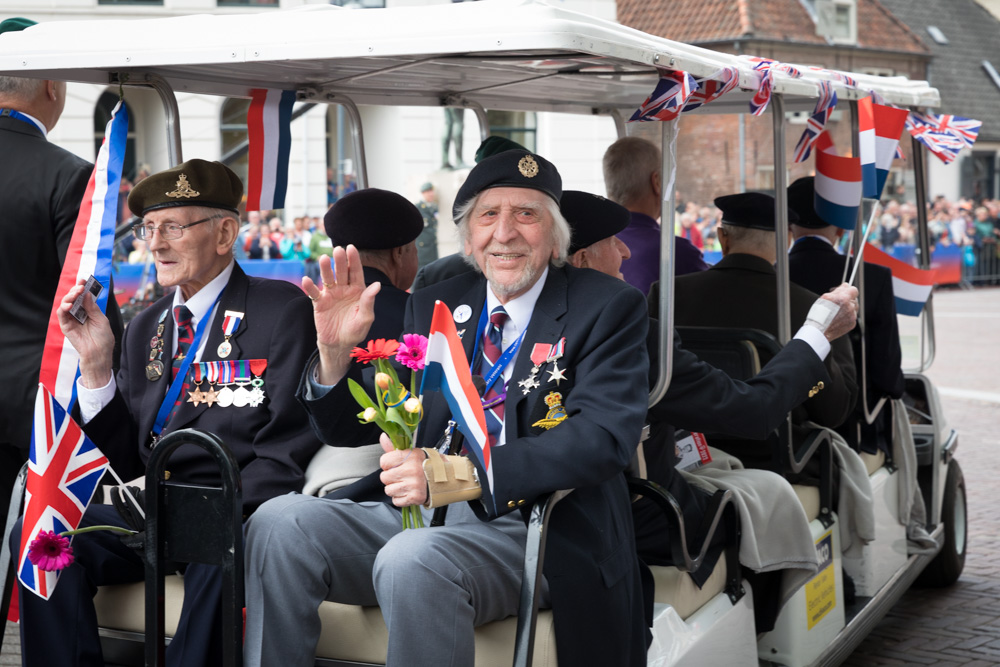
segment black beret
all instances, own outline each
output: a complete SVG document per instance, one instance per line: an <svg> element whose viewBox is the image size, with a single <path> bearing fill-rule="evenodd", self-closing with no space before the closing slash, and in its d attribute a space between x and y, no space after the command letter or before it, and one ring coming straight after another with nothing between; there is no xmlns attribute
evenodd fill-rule
<svg viewBox="0 0 1000 667"><path fill-rule="evenodd" d="M827 227L829 223L823 221L815 211L814 198L814 176L799 178L787 188L787 199L791 224L791 212L794 211L798 216L798 221L794 224L811 229L819 229Z"/></svg>
<svg viewBox="0 0 1000 667"><path fill-rule="evenodd" d="M570 255L597 242L617 234L629 225L631 218L628 209L610 200L595 194L579 191L565 191L560 201L561 212L568 222L572 231L571 245L569 249Z"/></svg>
<svg viewBox="0 0 1000 667"><path fill-rule="evenodd" d="M423 217L415 205L397 193L375 188L368 188L350 193L338 199L324 216L324 229L335 247L352 244L360 250L373 250L394 248L406 245L418 237L424 227Z"/></svg>
<svg viewBox="0 0 1000 667"><path fill-rule="evenodd" d="M484 159L505 151L512 150L520 150L528 152L527 148L505 137L493 135L486 138L480 145L475 154L475 162L478 163Z"/></svg>
<svg viewBox="0 0 1000 667"><path fill-rule="evenodd" d="M13 17L0 22L0 33L20 31L26 28L38 24L35 21L21 17Z"/></svg>
<svg viewBox="0 0 1000 667"><path fill-rule="evenodd" d="M714 203L722 212L722 222L730 225L775 232L775 199L770 195L759 193L750 192L723 196L714 199ZM788 210L789 223L798 221L798 216L794 211Z"/></svg>
<svg viewBox="0 0 1000 667"><path fill-rule="evenodd" d="M457 193L453 208L453 218L457 223L459 207L466 204L484 190L500 187L514 187L537 190L546 194L558 203L562 194L562 180L554 165L544 158L524 150L509 150L484 159L473 168Z"/></svg>
<svg viewBox="0 0 1000 667"><path fill-rule="evenodd" d="M201 206L228 210L238 214L238 208L243 196L243 185L239 177L229 168L220 162L192 159L172 168L144 178L129 192L128 205L133 214L140 217L152 210L181 206Z"/></svg>

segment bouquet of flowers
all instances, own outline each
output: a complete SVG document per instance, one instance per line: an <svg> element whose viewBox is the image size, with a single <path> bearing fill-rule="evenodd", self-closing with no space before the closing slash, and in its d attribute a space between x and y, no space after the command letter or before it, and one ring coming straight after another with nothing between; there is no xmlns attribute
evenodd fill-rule
<svg viewBox="0 0 1000 667"><path fill-rule="evenodd" d="M402 450L412 449L417 426L422 416L422 409L416 386L416 372L424 368L428 338L415 334L404 334L401 341L380 339L368 341L366 348L356 347L350 355L360 363L373 363L376 370L375 374L376 396L374 402L355 380L348 379L350 392L362 409L358 416L362 423L374 423L389 436L395 449ZM402 507L403 529L425 527L419 506ZM393 356L400 363L413 371L408 389L402 382L388 359Z"/></svg>

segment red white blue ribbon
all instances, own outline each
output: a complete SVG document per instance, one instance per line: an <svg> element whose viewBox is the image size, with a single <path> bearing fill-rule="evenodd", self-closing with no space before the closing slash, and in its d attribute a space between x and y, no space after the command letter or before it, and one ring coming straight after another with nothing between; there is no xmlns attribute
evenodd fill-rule
<svg viewBox="0 0 1000 667"><path fill-rule="evenodd" d="M760 73L760 83L758 89L749 103L750 111L753 116L758 116L764 113L769 103L772 93L774 72L780 72L792 78L801 78L801 73L796 67L770 59L750 56L740 56L753 65L753 69Z"/></svg>
<svg viewBox="0 0 1000 667"><path fill-rule="evenodd" d="M832 85L829 81L819 81L820 95L813 113L807 120L806 127L794 151L794 162L799 163L805 161L809 157L812 147L820 133L824 131L825 126L837 103L838 99Z"/></svg>
<svg viewBox="0 0 1000 667"><path fill-rule="evenodd" d="M238 328L244 314L239 312L226 310L224 316L223 325L222 323L223 334L227 340Z"/></svg>
<svg viewBox="0 0 1000 667"><path fill-rule="evenodd" d="M246 210L267 210L284 208L288 179L288 169L291 140L290 124L292 108L295 101L295 91L287 91L267 89L253 89L247 118L249 141L249 166Z"/></svg>
<svg viewBox="0 0 1000 667"><path fill-rule="evenodd" d="M670 121L676 119L698 85L693 77L686 72L678 70L660 70L660 78L653 92L642 104L629 120L629 122L642 121Z"/></svg>

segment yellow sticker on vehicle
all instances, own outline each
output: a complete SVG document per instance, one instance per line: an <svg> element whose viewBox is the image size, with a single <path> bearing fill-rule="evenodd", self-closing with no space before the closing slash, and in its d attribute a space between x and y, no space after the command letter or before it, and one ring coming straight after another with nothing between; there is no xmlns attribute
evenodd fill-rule
<svg viewBox="0 0 1000 667"><path fill-rule="evenodd" d="M820 562L819 570L816 575L805 584L807 614L808 616L807 626L810 630L822 620L836 605L836 582L833 557L832 531L822 536L816 543L816 547Z"/></svg>

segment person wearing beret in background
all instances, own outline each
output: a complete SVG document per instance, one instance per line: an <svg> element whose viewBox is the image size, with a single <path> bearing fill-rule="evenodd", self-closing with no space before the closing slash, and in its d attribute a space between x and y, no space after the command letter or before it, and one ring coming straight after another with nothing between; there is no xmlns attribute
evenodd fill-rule
<svg viewBox="0 0 1000 667"><path fill-rule="evenodd" d="M0 371L0 527L6 523L14 480L29 454L33 411L46 333L63 264L93 164L46 140L60 118L66 101L66 83L59 81L0 76L0 196L4 213L0 228L0 246L4 252L0 265L0 281L9 291L0 302L0 348L4 352ZM115 298L109 297L106 311L116 338L113 362L117 369L123 323ZM0 34L28 29L36 23L26 18L10 18L0 22ZM103 286L113 295L112 285Z"/></svg>
<svg viewBox="0 0 1000 667"><path fill-rule="evenodd" d="M422 267L438 259L437 237L438 207L436 191L432 183L426 182L420 188L421 198L416 205L423 219L423 228L417 240L418 260L419 266Z"/></svg>
<svg viewBox="0 0 1000 667"><path fill-rule="evenodd" d="M61 329L80 354L77 419L117 472L126 480L142 474L156 437L183 428L196 428L219 436L240 466L244 515L251 515L266 499L302 488L305 467L320 445L294 395L297 379L316 342L310 304L299 288L289 283L246 276L231 254L239 228L238 209L244 190L239 178L223 164L194 159L144 179L131 190L127 205L140 220L133 229L136 237L147 241L155 262L158 283L176 289L143 311L130 324L124 336L121 371L115 376L111 368L112 339L108 323L89 294L84 301L88 319L82 325L67 312L84 286L73 287L58 308ZM111 532L99 531L75 536L73 545L76 561L62 572L58 586L48 601L20 589L22 652L25 665L103 665L92 598L97 585L144 580L143 558ZM221 578L217 567L191 563L184 574L185 596L177 633L167 649L168 665L221 665ZM218 486L220 482L216 461L199 447L183 446L169 460L171 481ZM114 524L122 527L127 523L111 506L90 504L80 526Z"/></svg>
<svg viewBox="0 0 1000 667"><path fill-rule="evenodd" d="M549 525L541 602L553 609L559 662L571 665L646 665L646 643L641 586L631 520L630 500L623 473L635 453L646 410L648 361L645 342L648 319L641 294L619 279L566 265L571 232L559 209L562 177L547 159L527 151L511 149L480 161L460 188L454 211L466 258L476 272L446 280L411 294L403 331L428 334L435 302L440 299L452 312L474 374L489 374L491 357L500 370L484 395L491 431L490 474L466 456L442 456L445 470L464 467L477 471L450 504L445 526L402 531L398 507L447 503L440 494L462 475L428 483L423 466L438 463L437 450L393 451L384 435L380 479L385 488L381 504L290 495L264 503L247 526L247 606L245 660L248 665L312 665L320 630L317 608L323 600L380 606L389 631L388 666L472 665L474 661L474 626L517 614L528 514L538 497L559 489L576 489L559 503ZM348 445L372 443L378 428L342 417L359 411L347 390L345 376L364 382L364 374L348 355L370 326L375 289L364 285L356 249L335 248L332 271L326 259L321 266L325 288L303 281L316 310L318 361L306 368L303 398L321 440ZM417 446L434 447L452 414L441 393L427 392Z"/></svg>
<svg viewBox="0 0 1000 667"><path fill-rule="evenodd" d="M648 479L666 488L683 510L690 548L699 548L703 538L700 532L709 494L691 485L676 470L674 427L696 432L712 431L732 436L764 438L773 431L793 407L807 399L815 378L830 381L823 362L826 347L821 340L817 350L809 341L812 332L800 333L754 377L744 382L734 379L681 347L682 341L675 330L674 337L671 381L666 394L646 415L652 431L641 449ZM573 230L573 243L568 261L575 266L591 268L621 279L621 262L628 258L629 250L616 236L630 223L629 210L609 200L586 192L564 191L560 208ZM644 496L631 504L639 557L645 565L673 565L667 522L660 507ZM855 321L855 288L845 286L823 298L844 306L820 337L837 338L851 330ZM701 587L710 576L724 544L725 531L718 530L701 569L689 575ZM650 356L649 385L654 385L658 372L659 321L651 316L647 345ZM652 590L645 590L647 621L652 619Z"/></svg>
<svg viewBox="0 0 1000 667"><path fill-rule="evenodd" d="M777 337L777 307L776 298L774 197L759 193L743 193L715 198L715 205L722 210L722 223L719 234L723 258L707 271L678 277L675 282L675 322L677 326L728 327L760 329ZM830 341L830 353L825 362L828 378L813 377L817 392L793 413L793 424L798 425L808 420L831 429L839 426L853 410L857 396L856 374L849 339L840 338ZM709 443L739 458L746 467L770 469L773 465L771 447L764 441L708 438ZM790 284L790 323L794 330L804 324L817 295L798 285ZM803 483L817 484L818 479L818 457L814 457L804 471ZM789 210L789 220L795 222L799 217Z"/></svg>
<svg viewBox="0 0 1000 667"><path fill-rule="evenodd" d="M418 253L415 241L424 229L422 216L415 206L399 194L375 188L369 188L353 192L339 199L324 216L324 228L333 246L353 245L358 250L363 268L365 284L380 283L381 288L374 302L374 321L364 340L380 338L395 338L402 330L404 314L409 295L406 291L416 275Z"/></svg>
<svg viewBox="0 0 1000 667"><path fill-rule="evenodd" d="M864 333L865 353L862 357L860 330L855 329L851 337L857 376L862 377L861 363L866 364L867 398L870 410L884 397L895 399L903 397L905 381L901 366L902 359L891 274L890 269L865 262L863 276L865 328ZM789 253L789 276L792 281L816 293L824 293L839 284L844 275L844 266L849 260L835 249L835 245L844 234L844 230L823 221L814 209L814 177L804 177L795 181L787 189L789 209L798 213L798 222L789 224L795 241ZM855 449L861 447L869 453L875 453L880 446L889 452L891 434L891 410L884 409L870 426L864 416L864 407L859 397L854 419L848 421L838 430Z"/></svg>

